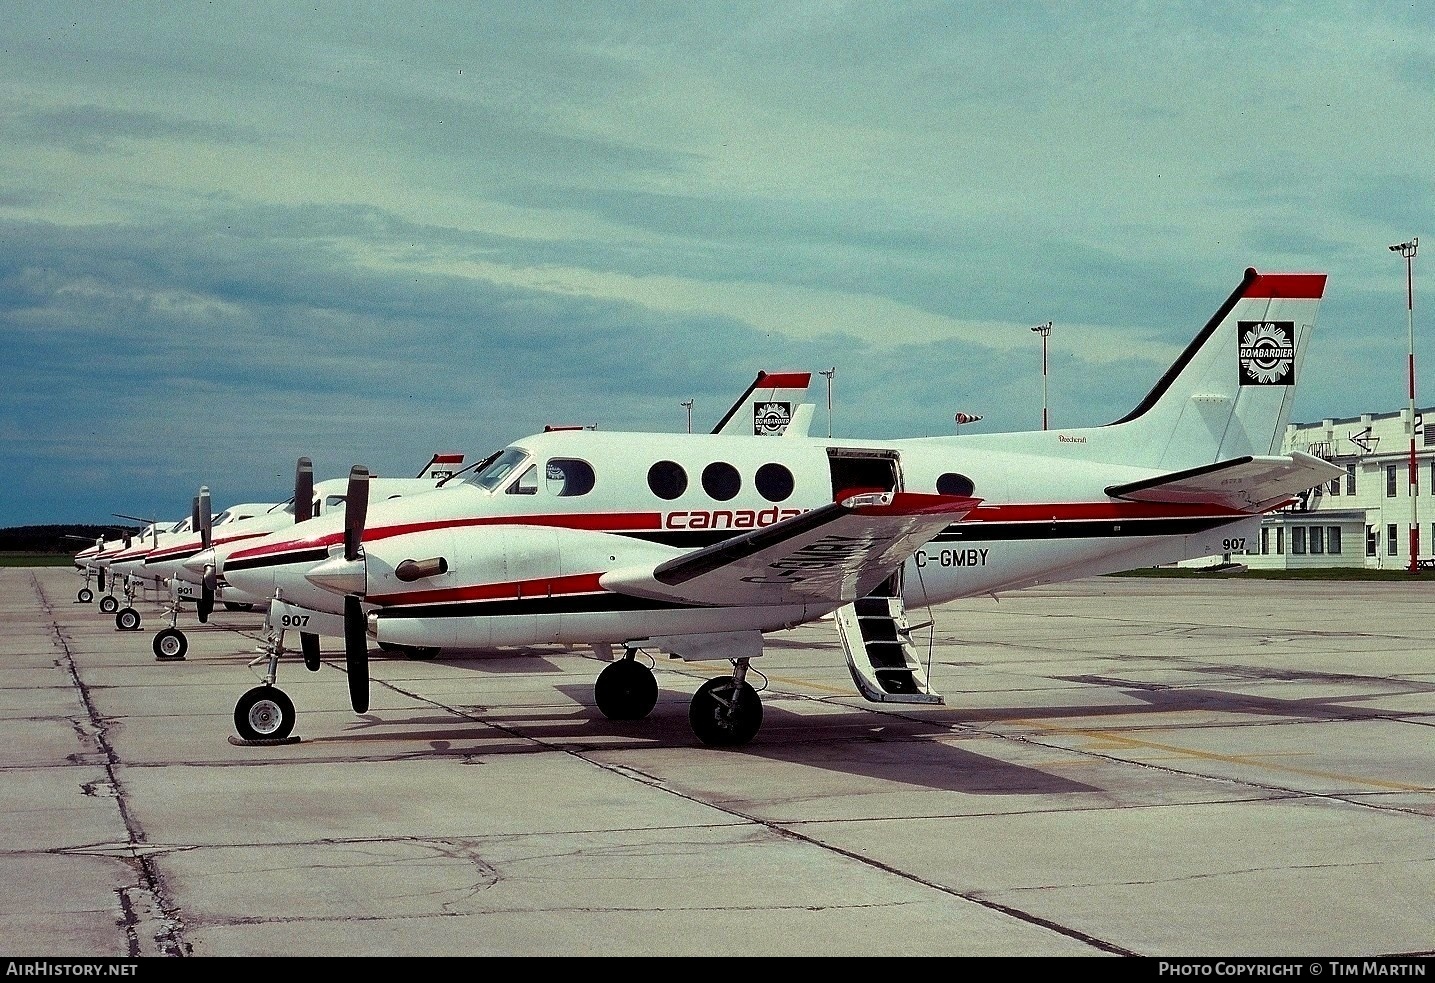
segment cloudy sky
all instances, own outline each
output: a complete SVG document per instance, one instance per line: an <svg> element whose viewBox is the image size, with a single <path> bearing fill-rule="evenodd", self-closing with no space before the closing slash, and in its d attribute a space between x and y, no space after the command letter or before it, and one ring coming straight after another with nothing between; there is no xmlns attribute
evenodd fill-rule
<svg viewBox="0 0 1435 983"><path fill-rule="evenodd" d="M1104 424L1126 414L1246 270L1328 272L1330 279L1293 418L1303 422L1407 405L1405 263L1386 246L1435 230L1435 8L1427 3L1019 2L761 2L107 3L11 0L0 7L0 525L109 521L112 513L184 517L201 482L216 504L287 499L299 454L324 478L362 462L378 473L411 477L436 450L479 456L550 423L683 431L690 398L695 429L708 429L759 371L835 369L833 434L868 438L951 432L956 411L982 414L981 431L1040 428L1041 342L1029 327L1051 320L1048 402L1052 427ZM1434 280L1425 253L1415 259L1418 400L1435 402ZM814 374L819 429L825 430L825 379Z"/></svg>

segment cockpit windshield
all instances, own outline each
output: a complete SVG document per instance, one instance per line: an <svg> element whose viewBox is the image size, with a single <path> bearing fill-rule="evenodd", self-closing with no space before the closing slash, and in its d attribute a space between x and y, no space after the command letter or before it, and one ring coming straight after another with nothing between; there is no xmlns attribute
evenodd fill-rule
<svg viewBox="0 0 1435 983"><path fill-rule="evenodd" d="M495 490L530 458L526 451L514 447L510 447L502 451L486 465L463 479L467 483L475 485L491 492Z"/></svg>

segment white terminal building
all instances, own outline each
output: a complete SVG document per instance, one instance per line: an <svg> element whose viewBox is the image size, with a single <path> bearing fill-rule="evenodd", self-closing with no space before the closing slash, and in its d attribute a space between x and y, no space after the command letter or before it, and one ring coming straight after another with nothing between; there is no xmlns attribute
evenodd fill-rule
<svg viewBox="0 0 1435 983"><path fill-rule="evenodd" d="M1289 569L1336 566L1410 570L1412 520L1418 532L1417 560L1435 568L1435 430L1422 427L1423 409L1414 412L1415 475L1411 483L1411 411L1407 410L1287 426L1281 452L1302 451L1344 467L1344 475L1311 490L1298 503L1264 517L1258 543L1248 543L1246 552L1225 558L1253 569Z"/></svg>

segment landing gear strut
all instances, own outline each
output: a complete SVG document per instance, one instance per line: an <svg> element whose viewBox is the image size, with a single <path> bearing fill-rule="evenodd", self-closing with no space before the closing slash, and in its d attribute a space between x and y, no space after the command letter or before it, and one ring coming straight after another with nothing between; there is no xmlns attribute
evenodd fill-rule
<svg viewBox="0 0 1435 983"><path fill-rule="evenodd" d="M730 747L746 744L755 736L762 722L763 707L757 692L745 679L748 667L748 658L734 660L734 675L717 677L703 684L695 694L690 705L689 717L692 728L702 742L711 746Z"/></svg>
<svg viewBox="0 0 1435 983"><path fill-rule="evenodd" d="M236 703L233 718L238 737L247 742L276 742L288 739L296 722L297 714L292 700L276 685L279 658L284 652L282 628L271 627L266 618L266 641L263 654L248 664L252 666L267 662L262 684L246 692ZM313 655L317 657L317 635L313 645ZM318 666L316 657L311 668L317 670ZM276 592L275 603L280 602L280 595ZM310 661L306 652L306 664Z"/></svg>
<svg viewBox="0 0 1435 983"><path fill-rule="evenodd" d="M133 576L127 576L124 585L125 605L116 612L115 621L117 630L128 631L139 630L141 623L141 615L133 606L133 601L136 591L136 584Z"/></svg>

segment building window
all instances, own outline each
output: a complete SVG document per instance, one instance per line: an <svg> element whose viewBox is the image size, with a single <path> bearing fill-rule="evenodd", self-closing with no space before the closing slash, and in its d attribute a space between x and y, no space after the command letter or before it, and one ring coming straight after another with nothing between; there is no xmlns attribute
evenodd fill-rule
<svg viewBox="0 0 1435 983"><path fill-rule="evenodd" d="M1346 465L1346 482L1345 493L1348 495L1354 495L1356 490L1356 470L1354 462ZM1435 467L1435 461L1432 461L1432 467Z"/></svg>
<svg viewBox="0 0 1435 983"><path fill-rule="evenodd" d="M1396 481L1396 466L1392 464L1386 466L1386 497L1395 497L1397 484Z"/></svg>
<svg viewBox="0 0 1435 983"><path fill-rule="evenodd" d="M1367 526L1366 533L1366 557L1373 557L1377 555L1377 535L1373 526Z"/></svg>
<svg viewBox="0 0 1435 983"><path fill-rule="evenodd" d="M1306 528L1303 526L1294 526L1291 530L1292 534L1291 541L1291 549L1292 555L1304 555L1306 552Z"/></svg>
<svg viewBox="0 0 1435 983"><path fill-rule="evenodd" d="M1341 544L1341 528L1338 526L1331 526L1326 528L1326 544L1328 554L1334 555L1338 555L1342 553Z"/></svg>
<svg viewBox="0 0 1435 983"><path fill-rule="evenodd" d="M1339 496L1341 493L1341 477L1338 476L1330 480L1328 489L1328 493L1333 496Z"/></svg>
<svg viewBox="0 0 1435 983"><path fill-rule="evenodd" d="M1263 527L1261 531L1260 554L1269 554L1269 528Z"/></svg>
<svg viewBox="0 0 1435 983"><path fill-rule="evenodd" d="M1388 524L1386 533L1387 539L1387 555L1394 556L1398 554L1398 537L1397 526L1394 524Z"/></svg>
<svg viewBox="0 0 1435 983"><path fill-rule="evenodd" d="M1276 545L1275 552L1278 556L1284 553L1284 527L1278 527L1276 529Z"/></svg>
<svg viewBox="0 0 1435 983"><path fill-rule="evenodd" d="M1309 548L1312 555L1324 554L1324 528L1320 526L1311 526L1309 532Z"/></svg>

